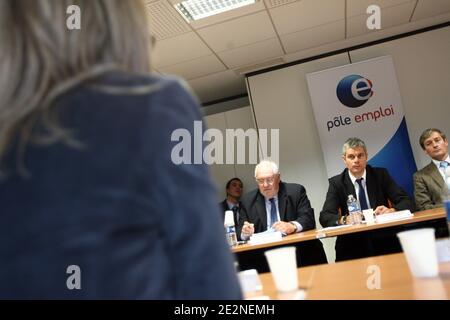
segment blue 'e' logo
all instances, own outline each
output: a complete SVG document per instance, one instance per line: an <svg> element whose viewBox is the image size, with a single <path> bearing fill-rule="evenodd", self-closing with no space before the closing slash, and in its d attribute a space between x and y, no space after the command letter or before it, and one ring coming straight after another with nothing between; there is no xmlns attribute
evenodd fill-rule
<svg viewBox="0 0 450 320"><path fill-rule="evenodd" d="M371 81L359 75L350 75L343 78L338 84L336 89L336 93L338 98L341 103L348 107L352 108L356 108L361 106L368 101L368 100L373 94Z"/></svg>

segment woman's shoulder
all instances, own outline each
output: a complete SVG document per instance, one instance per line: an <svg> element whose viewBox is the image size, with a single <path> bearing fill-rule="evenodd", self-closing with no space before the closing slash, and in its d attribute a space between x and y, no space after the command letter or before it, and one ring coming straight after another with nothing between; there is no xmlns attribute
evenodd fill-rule
<svg viewBox="0 0 450 320"><path fill-rule="evenodd" d="M177 90L181 89L190 90L188 86L184 80L175 76L169 75L159 75L151 73L145 74L140 74L115 71L111 71L86 83L84 87L93 90L111 94L123 94L127 95L152 94L167 90Z"/></svg>
<svg viewBox="0 0 450 320"><path fill-rule="evenodd" d="M93 113L102 115L112 113L116 113L126 114L130 116L134 114L138 117L144 117L149 115L160 114L160 116L174 116L174 114L192 114L193 117L197 118L199 102L186 83L181 79L174 76L164 76L152 74L135 74L123 72L111 71L84 82L66 93L59 102L64 105L73 107L72 110L78 114Z"/></svg>

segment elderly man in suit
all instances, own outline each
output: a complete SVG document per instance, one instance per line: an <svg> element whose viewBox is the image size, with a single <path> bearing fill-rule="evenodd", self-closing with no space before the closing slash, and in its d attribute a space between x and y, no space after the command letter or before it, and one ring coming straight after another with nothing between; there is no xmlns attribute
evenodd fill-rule
<svg viewBox="0 0 450 320"><path fill-rule="evenodd" d="M445 184L444 181L446 168L450 165L450 159L448 151L448 141L445 134L443 134L439 129L433 128L425 130L420 137L419 142L422 148L427 155L431 157L431 162L426 166L414 174L414 194L417 210L423 210L430 209L442 206L442 199L441 197L444 191Z"/></svg>
<svg viewBox="0 0 450 320"><path fill-rule="evenodd" d="M342 158L346 168L342 173L329 179L329 187L320 217L320 222L324 228L340 224L340 216L348 217L347 198L352 193L359 201L362 209L374 208L375 214L382 214L406 209L413 210L413 204L404 190L395 183L386 169L367 166L368 155L365 143L358 138L350 138L343 144ZM394 232L375 231L338 236L336 242L336 261L360 258L400 251L400 246Z"/></svg>
<svg viewBox="0 0 450 320"><path fill-rule="evenodd" d="M315 227L314 211L307 196L305 188L299 184L281 182L280 175L277 164L272 161L264 160L255 167L255 177L258 188L246 194L242 197L242 208L240 214L240 224L238 227L238 232L242 239L248 239L254 232L262 232L272 229L288 235L316 228ZM326 256L322 244L319 240L312 240L296 244L297 250L298 264L302 266L327 263Z"/></svg>

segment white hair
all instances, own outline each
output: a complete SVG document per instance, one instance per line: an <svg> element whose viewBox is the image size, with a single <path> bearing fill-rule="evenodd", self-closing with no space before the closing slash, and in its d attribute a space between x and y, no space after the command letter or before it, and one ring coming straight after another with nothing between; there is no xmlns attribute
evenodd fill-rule
<svg viewBox="0 0 450 320"><path fill-rule="evenodd" d="M257 177L257 173L260 167L271 167L273 174L277 174L279 173L279 169L277 164L273 161L269 160L262 160L256 165L255 170L255 174L254 172L255 178Z"/></svg>

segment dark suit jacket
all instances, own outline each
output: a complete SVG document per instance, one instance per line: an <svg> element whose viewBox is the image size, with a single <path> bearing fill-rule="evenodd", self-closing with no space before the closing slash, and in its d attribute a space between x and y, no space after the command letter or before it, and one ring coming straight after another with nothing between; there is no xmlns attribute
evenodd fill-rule
<svg viewBox="0 0 450 320"><path fill-rule="evenodd" d="M382 205L389 207L391 203L396 210L404 210L408 209L413 211L413 203L404 190L396 184L389 174L387 170L383 168L374 168L367 164L366 171L366 183L370 204L372 208ZM342 173L329 179L329 187L324 205L320 215L320 222L323 227L336 226L338 223L340 209L343 215L347 215L348 211L346 202L349 194L357 195L348 173L348 169L345 169ZM336 241L336 259L337 261L355 258L359 258L372 255L375 249L376 253L382 254L386 248L382 248L381 244L385 239L377 239L378 243L374 244L371 238L375 237L376 232L370 233L365 232L364 234L356 234L339 236ZM392 237L388 244L383 245L391 247L391 250L398 249L398 240Z"/></svg>
<svg viewBox="0 0 450 320"><path fill-rule="evenodd" d="M444 186L444 181L435 164L432 162L414 174L414 194L416 205L418 210L425 210L443 206L442 205L442 197Z"/></svg>
<svg viewBox="0 0 450 320"><path fill-rule="evenodd" d="M315 225L314 211L307 196L305 188L302 185L289 183L280 182L278 196L278 200L280 217L282 221L296 221L302 225L304 231L316 228ZM254 224L256 234L267 230L267 217L264 197L257 188L244 195L241 200L242 206L240 213L240 221L237 229L239 237L240 236L244 220ZM297 255L300 259L299 264L303 266L323 263L327 263L326 256L322 244L319 240L313 240L300 243L297 246Z"/></svg>
<svg viewBox="0 0 450 320"><path fill-rule="evenodd" d="M226 198L225 200L219 203L219 207L221 212L222 221L226 220L225 219L225 211L231 210L230 209L228 205L227 200ZM238 210L237 217L235 217L235 226L237 226L239 222L239 218L240 205L241 207L240 201L238 205Z"/></svg>
<svg viewBox="0 0 450 320"><path fill-rule="evenodd" d="M225 211L230 210L226 199L224 200L223 201L219 203L219 207L222 215L223 220L225 216Z"/></svg>

